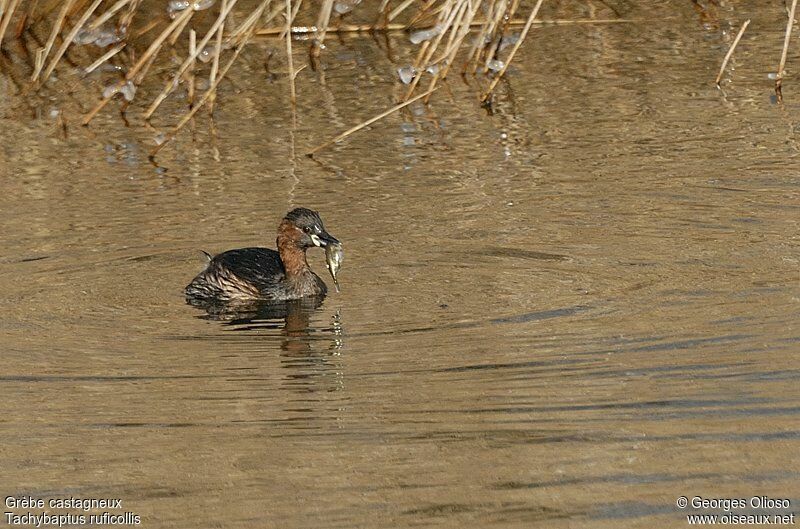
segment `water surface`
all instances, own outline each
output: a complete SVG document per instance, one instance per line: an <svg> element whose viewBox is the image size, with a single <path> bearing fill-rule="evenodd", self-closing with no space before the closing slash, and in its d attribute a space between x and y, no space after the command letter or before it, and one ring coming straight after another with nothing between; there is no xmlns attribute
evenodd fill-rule
<svg viewBox="0 0 800 529"><path fill-rule="evenodd" d="M403 89L391 73L414 54L402 35L392 35L394 57L366 36L331 39L320 71L299 74L296 127L287 108L288 89L280 75L268 79L260 65L269 40L252 45L221 90L213 133L204 114L160 154L158 170L146 160L154 133L134 122L127 128L112 109L86 129L78 127L77 103L67 95L39 103L43 112L33 118L6 80L1 104L0 350L0 421L4 495L118 497L150 527L684 527L686 514L674 507L677 496L798 498L800 431L800 328L800 178L797 171L800 80L788 78L783 107L771 102L771 80L782 41L784 7L724 3L710 22L686 2L625 13L640 23L545 26L532 33L488 115L475 101L477 89L453 77L431 104L393 115L309 160L303 152L391 105ZM182 288L203 265L201 252L253 245L272 246L280 216L295 205L317 209L346 250L341 287L318 308L298 307L283 318L213 318L183 303ZM721 92L711 84L736 26L753 16ZM63 107L69 130L64 139L47 111ZM321 252L311 253L312 266L327 277Z"/></svg>

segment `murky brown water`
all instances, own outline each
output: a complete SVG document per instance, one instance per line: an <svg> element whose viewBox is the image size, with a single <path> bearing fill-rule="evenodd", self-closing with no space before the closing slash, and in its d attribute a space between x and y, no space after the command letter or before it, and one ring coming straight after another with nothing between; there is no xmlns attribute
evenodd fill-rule
<svg viewBox="0 0 800 529"><path fill-rule="evenodd" d="M2 496L117 497L149 527L685 527L685 513L674 506L677 496L793 498L800 497L800 358L800 170L800 78L786 80L784 107L770 103L771 81L782 43L783 5L764 10L756 3L720 8L720 26L705 26L689 2L629 14L658 22L537 28L501 90L493 117L472 103L475 91L453 78L431 106L388 118L311 160L292 157L386 108L400 92L385 52L365 36L330 42L324 72L301 72L296 130L288 126L283 78L265 80L260 64L266 41L248 51L219 98L215 141L204 118L161 153L162 175L146 160L153 133L106 112L86 131L72 125L67 140L60 139L49 116L33 119L1 80L0 349L3 361L0 382ZM341 289L316 310L297 309L284 320L216 321L184 303L181 289L202 266L200 248L215 252L239 246L273 244L276 224L290 206L317 208L347 251ZM755 17L732 63L736 68L724 94L710 84L732 36L719 29ZM394 36L398 64L414 51ZM800 45L795 39L789 70L798 69ZM320 251L312 265L327 277Z"/></svg>

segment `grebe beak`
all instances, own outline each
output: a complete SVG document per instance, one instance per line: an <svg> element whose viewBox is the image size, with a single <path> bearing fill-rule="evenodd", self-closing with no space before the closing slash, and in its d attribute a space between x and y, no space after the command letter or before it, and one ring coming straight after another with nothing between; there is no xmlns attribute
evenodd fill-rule
<svg viewBox="0 0 800 529"><path fill-rule="evenodd" d="M324 248L331 244L339 244L339 241L334 237L325 231L324 231L319 235L313 234L309 235L312 241L315 246Z"/></svg>

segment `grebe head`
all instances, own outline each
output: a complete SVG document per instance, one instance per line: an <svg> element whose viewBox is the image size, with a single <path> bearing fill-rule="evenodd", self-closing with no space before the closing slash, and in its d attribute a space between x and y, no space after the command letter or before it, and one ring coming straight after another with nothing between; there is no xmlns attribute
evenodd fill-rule
<svg viewBox="0 0 800 529"><path fill-rule="evenodd" d="M317 212L306 208L295 208L286 215L279 229L280 235L286 236L293 240L297 246L304 249L316 246L324 248L330 244L338 244L339 241L325 230L322 220Z"/></svg>

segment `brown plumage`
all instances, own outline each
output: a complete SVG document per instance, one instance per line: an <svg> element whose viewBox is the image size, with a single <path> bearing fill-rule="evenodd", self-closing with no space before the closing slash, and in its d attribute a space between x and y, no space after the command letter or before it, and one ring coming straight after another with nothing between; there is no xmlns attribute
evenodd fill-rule
<svg viewBox="0 0 800 529"><path fill-rule="evenodd" d="M310 268L306 259L306 250L311 247L323 247L340 242L325 231L322 221L317 212L304 208L296 208L288 213L278 227L277 245L278 251L258 247L229 250L211 258L205 270L198 274L185 289L187 300L194 302L249 300L286 300L326 295L327 286Z"/></svg>

